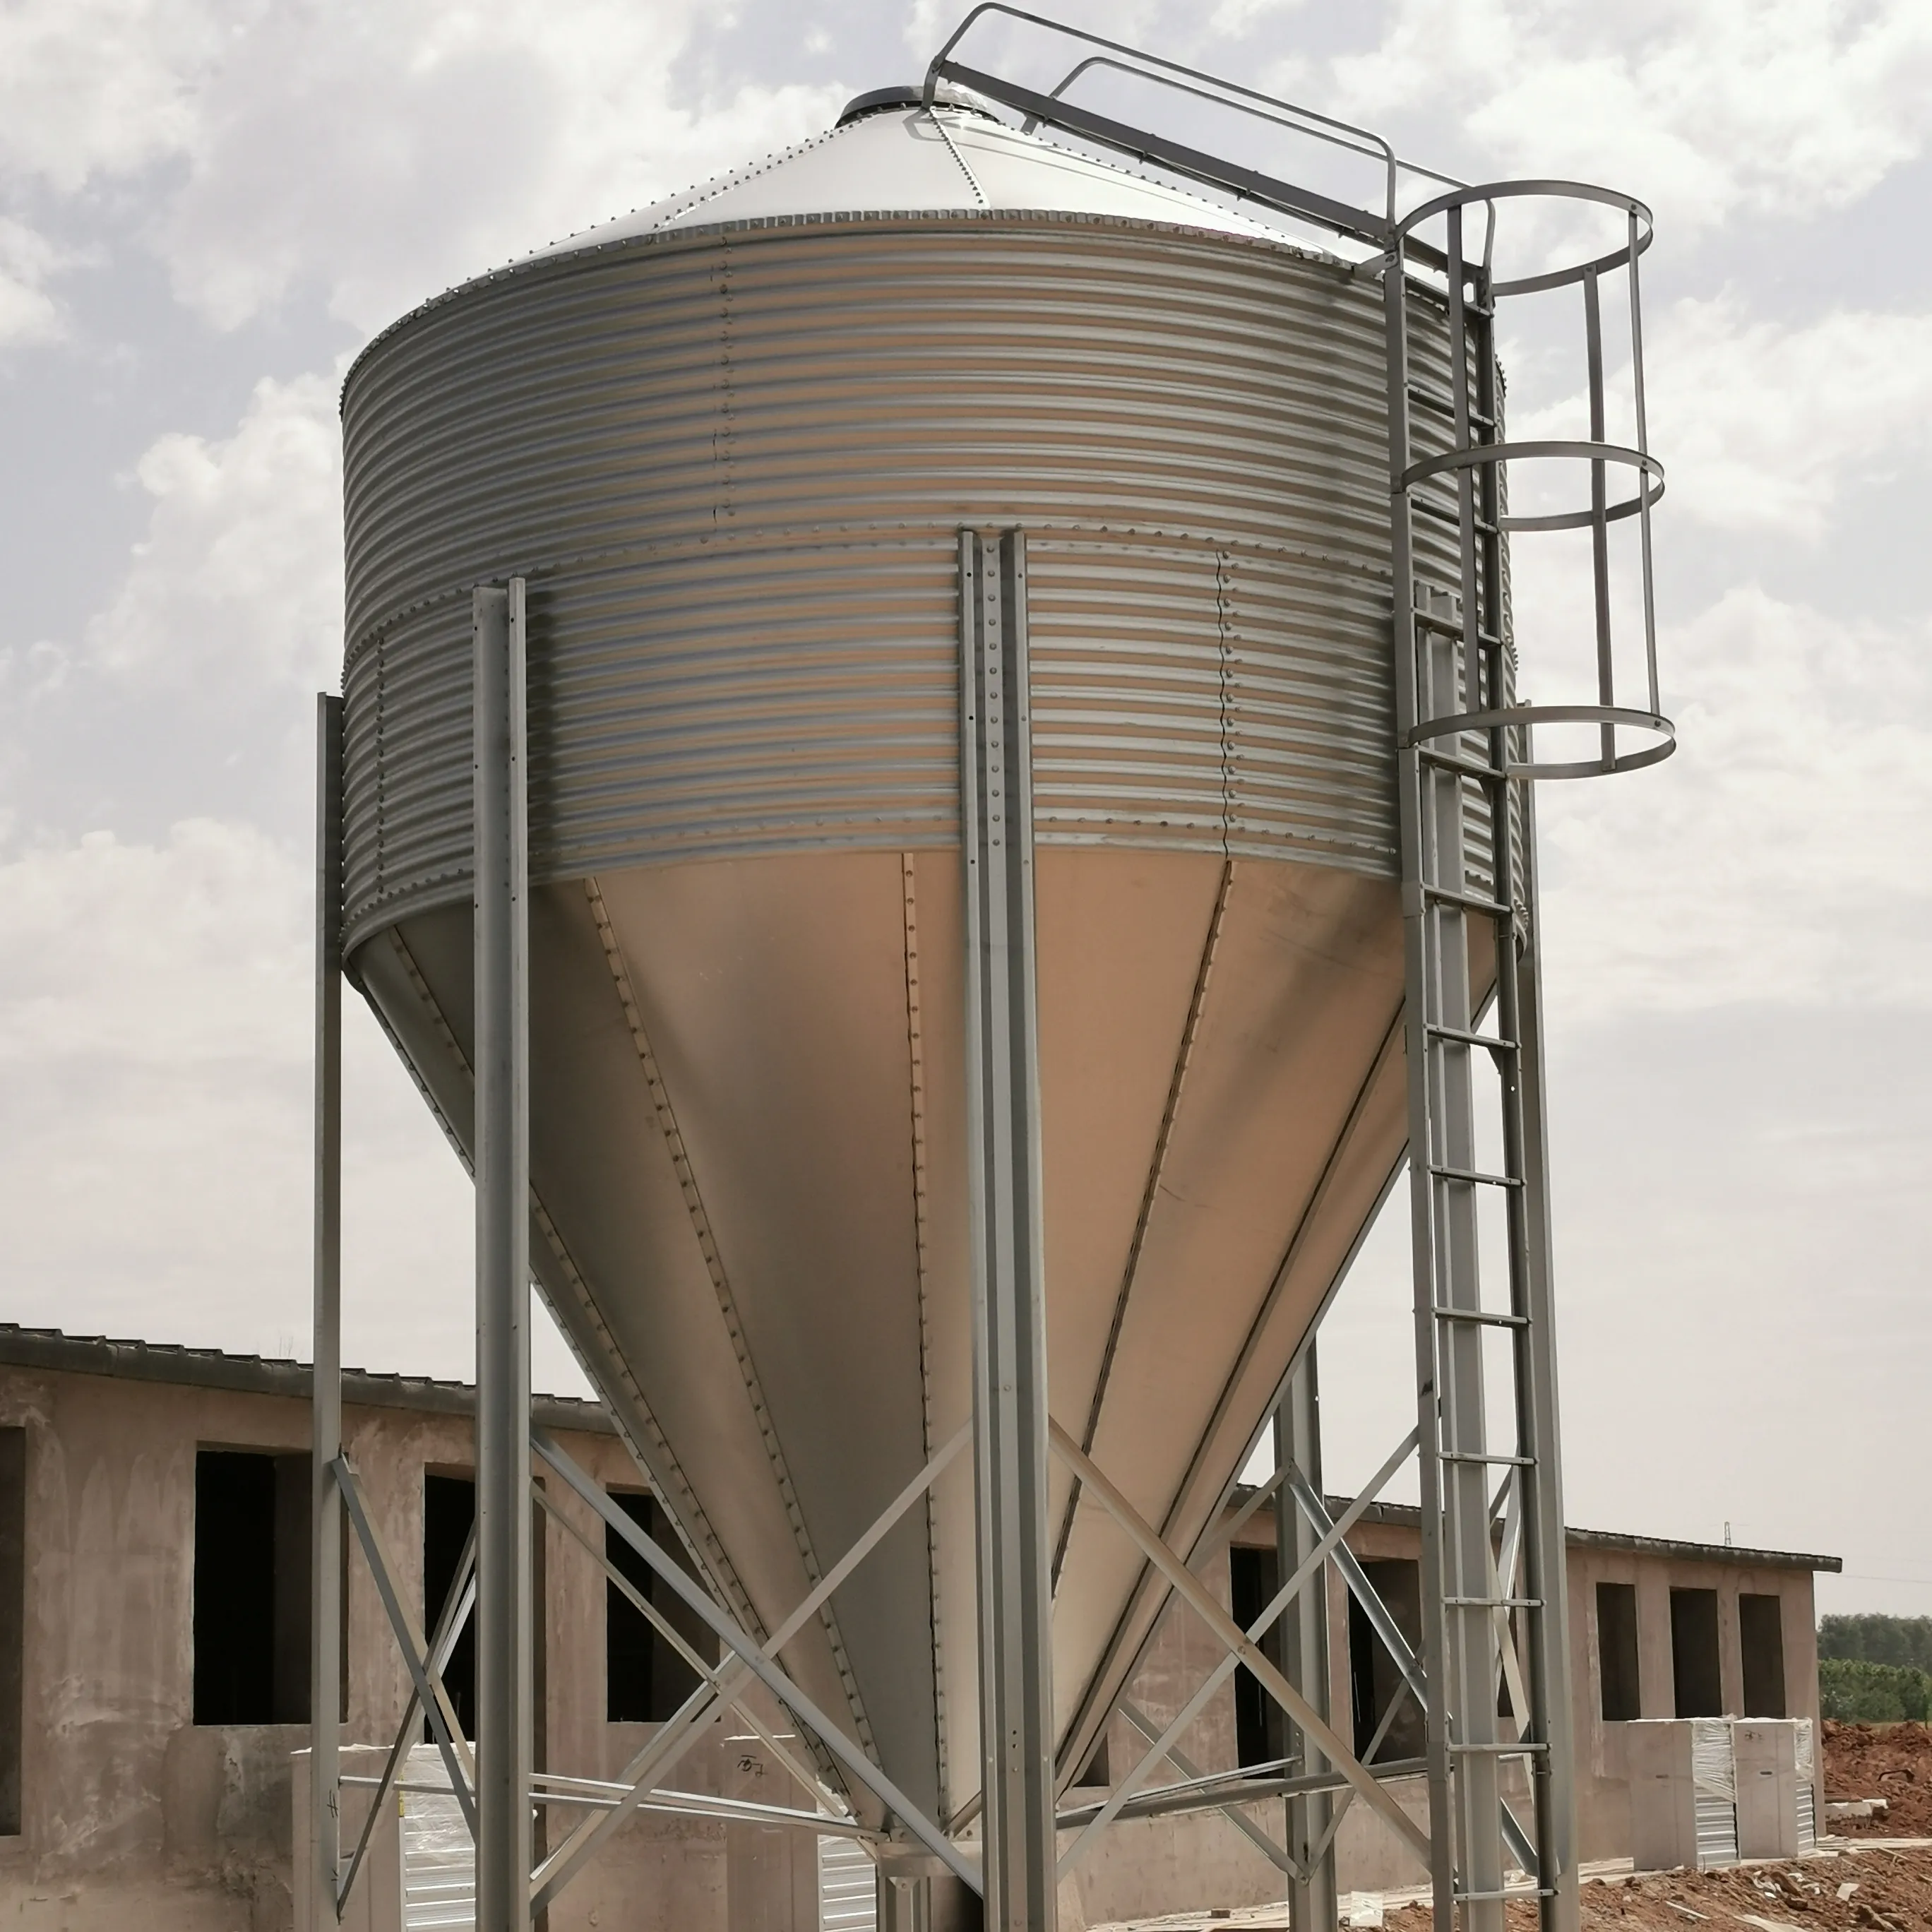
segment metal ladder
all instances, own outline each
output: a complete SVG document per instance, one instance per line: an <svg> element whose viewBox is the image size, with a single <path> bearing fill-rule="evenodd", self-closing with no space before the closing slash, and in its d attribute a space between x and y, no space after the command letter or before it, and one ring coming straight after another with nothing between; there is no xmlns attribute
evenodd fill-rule
<svg viewBox="0 0 1932 1932"><path fill-rule="evenodd" d="M1402 242L1432 210L1400 224L1387 273L1398 790L1407 986L1407 1042L1429 1768L1432 1812L1456 1824L1434 1836L1436 1918L1441 1931L1502 1932L1507 1849L1526 1872L1550 1932L1575 1925L1574 1802L1568 1738L1568 1618L1551 1303L1530 780L1628 769L1667 753L1667 727L1657 716L1648 515L1658 473L1644 446L1636 288L1640 209L1630 204L1630 273L1640 442L1634 452L1605 442L1600 274L1614 256L1567 274L1584 292L1592 440L1588 445L1505 443L1494 320L1498 296L1525 285L1498 284L1490 266L1496 208L1492 202L1480 258L1465 248L1465 212L1492 190L1445 195L1432 205L1446 227L1442 295L1447 308L1446 386L1418 375ZM1534 708L1518 703L1507 595L1506 533L1511 529L1590 528L1598 673L1597 703ZM1641 518L1648 711L1618 710L1613 701L1608 561L1609 524L1634 514ZM1561 456L1588 465L1589 508L1512 519L1504 498L1505 454ZM1539 766L1531 748L1532 722L1596 724L1601 754L1581 766ZM1456 581L1454 591L1418 577L1418 518L1453 537ZM1484 1297L1480 1204L1486 1196L1500 1211L1504 1294ZM1534 1820L1526 1833L1505 1800L1504 1766L1526 1763ZM1635 457L1637 493L1627 504L1611 505L1608 464ZM1619 754L1618 730L1636 726L1666 741L1660 748ZM1492 1098L1496 1134L1486 1166L1476 1123L1480 1101ZM1489 1408L1506 1382L1505 1441L1492 1442ZM1498 1720L1498 1690L1506 1689L1518 1734L1505 1736Z"/></svg>

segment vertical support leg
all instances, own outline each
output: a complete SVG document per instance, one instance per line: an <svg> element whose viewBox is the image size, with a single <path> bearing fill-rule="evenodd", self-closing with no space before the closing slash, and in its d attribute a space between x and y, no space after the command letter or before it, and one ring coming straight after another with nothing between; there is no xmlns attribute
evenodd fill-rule
<svg viewBox="0 0 1932 1932"><path fill-rule="evenodd" d="M1339 1908L1332 1842L1324 1844L1334 1801L1330 1792L1292 1795L1286 1802L1287 1850L1306 1876L1291 1881L1289 1901L1291 1932L1335 1932ZM1282 1672L1324 1720L1330 1717L1327 1577L1324 1568L1290 1604L1279 1627ZM1293 1371L1274 1422L1277 1466L1292 1460L1321 1495L1322 1481L1316 1343L1311 1338ZM1314 1552L1318 1535L1285 1481L1274 1496L1279 1579L1286 1582ZM1305 1732L1301 1733L1302 1774L1316 1774L1333 1768ZM1325 1845L1318 1858L1313 1855L1318 1844Z"/></svg>
<svg viewBox="0 0 1932 1932"><path fill-rule="evenodd" d="M1537 1779L1537 1834L1547 1894L1540 1902L1542 1932L1575 1932L1580 1922L1570 1628L1548 1186L1549 1169L1534 787L1522 787L1525 895L1528 913L1527 939L1515 973L1524 1162L1528 1325L1522 1344L1528 1352L1530 1444L1538 1477L1525 1520L1525 1594L1544 1606L1528 1622L1529 1690L1534 1721L1549 1750L1531 1765Z"/></svg>
<svg viewBox="0 0 1932 1932"><path fill-rule="evenodd" d="M994 542L962 530L960 557L962 633L962 842L966 909L966 1006L970 1214L974 1312L974 1393L986 1932L1054 1932L1056 1888L1048 1555L1047 1411L1034 914L1034 856L1024 536L1010 530Z"/></svg>
<svg viewBox="0 0 1932 1932"><path fill-rule="evenodd" d="M529 1422L530 1348L527 875L524 586L518 579L506 589L480 588L474 593L476 1126L478 1600L476 1610L477 1815L477 1932L522 1932L528 1921L532 1834L530 1799L532 1723Z"/></svg>
<svg viewBox="0 0 1932 1932"><path fill-rule="evenodd" d="M316 884L313 1297L310 1722L310 1925L317 1931L336 1921L339 1864L339 1721L341 1697L343 1520L331 1467L341 1453L340 1313L342 771L343 700L325 694L317 700Z"/></svg>

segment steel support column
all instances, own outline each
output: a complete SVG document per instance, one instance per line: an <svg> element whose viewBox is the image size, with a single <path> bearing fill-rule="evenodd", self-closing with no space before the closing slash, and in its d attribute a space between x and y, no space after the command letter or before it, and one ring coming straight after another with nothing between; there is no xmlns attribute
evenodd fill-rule
<svg viewBox="0 0 1932 1932"><path fill-rule="evenodd" d="M527 1923L533 1836L530 1802L532 1718L529 1419L530 1374L527 853L524 583L514 579L507 588L481 587L474 592L475 877L473 917L476 1094L476 1503L478 1556L476 1666L477 1772L476 1920L477 1932L523 1932Z"/></svg>
<svg viewBox="0 0 1932 1932"><path fill-rule="evenodd" d="M1338 1920L1336 1876L1329 1822L1335 1802L1329 1790L1312 1789L1288 1796L1286 1818L1288 1853L1302 1874L1290 1883L1289 1900L1291 1932L1334 1932ZM1324 1567L1291 1602L1278 1627L1282 1675L1324 1720L1330 1718L1327 1573ZM1316 1342L1311 1336L1292 1370L1274 1424L1278 1471L1292 1463L1306 1474L1318 1496L1322 1481ZM1319 1532L1298 1506L1291 1485L1284 1480L1274 1492L1279 1578L1285 1580L1297 1572L1316 1547ZM1316 1742L1297 1726L1303 1776L1312 1778L1332 1770Z"/></svg>
<svg viewBox="0 0 1932 1932"><path fill-rule="evenodd" d="M1024 537L1012 530L993 539L965 530L960 536L962 848L964 878L970 1224L974 1322L974 1398L986 1932L1053 1932L1056 1888L1048 1507L1049 1478L1034 913L1034 850Z"/></svg>
<svg viewBox="0 0 1932 1932"><path fill-rule="evenodd" d="M310 1807L311 1924L318 1928L334 1916L340 1861L339 1750L341 1695L343 1538L341 1513L332 1467L341 1452L340 1304L341 1096L342 700L325 694L318 695L316 718L316 899L314 1124L314 1164L313 1280Z"/></svg>
<svg viewBox="0 0 1932 1932"><path fill-rule="evenodd" d="M1528 919L1515 975L1516 1036L1520 1040L1520 1115L1526 1176L1526 1286L1530 1322L1523 1339L1542 1480L1536 1485L1524 1517L1523 1594L1545 1606L1541 1614L1527 1620L1530 1699L1550 1749L1536 1764L1537 1834L1549 1868L1540 1915L1544 1932L1575 1932L1580 1922L1569 1618L1550 1201L1539 899L1538 894L1534 787L1523 787L1522 863Z"/></svg>

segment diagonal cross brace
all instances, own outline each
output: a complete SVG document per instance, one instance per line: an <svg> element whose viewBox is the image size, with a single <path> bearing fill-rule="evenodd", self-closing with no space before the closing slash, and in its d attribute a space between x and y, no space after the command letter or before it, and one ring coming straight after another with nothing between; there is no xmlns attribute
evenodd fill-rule
<svg viewBox="0 0 1932 1932"><path fill-rule="evenodd" d="M1427 1708L1426 1683L1420 1664L1353 1552L1339 1542L1334 1552L1336 1566L1420 1706ZM1297 1504L1318 1534L1325 1535L1334 1526L1324 1503L1300 1469L1291 1461L1286 1466L1288 1484ZM1502 1832L1511 1853L1525 1872L1534 1874L1538 1868L1533 1844L1504 1802L1502 1811Z"/></svg>
<svg viewBox="0 0 1932 1932"><path fill-rule="evenodd" d="M1204 1680L1158 1740L1129 1772L1094 1819L1059 1861L1062 1876L1079 1862L1100 1830L1108 1824L1172 1742L1182 1733L1237 1664L1231 1653ZM1417 1445L1418 1432L1412 1430L1349 1507L1334 1530L1316 1546L1250 1626L1247 1635L1258 1637L1277 1621L1288 1604L1318 1571L1332 1548L1362 1515Z"/></svg>
<svg viewBox="0 0 1932 1932"><path fill-rule="evenodd" d="M827 1750L934 1855L976 1893L981 1883L978 1870L946 1835L831 1720L775 1661L776 1654L869 1551L970 1438L970 1428L963 1426L887 1510L820 1582L762 1649L667 1552L609 1498L544 1430L532 1431L532 1444L562 1479L632 1548L778 1700L813 1730Z"/></svg>
<svg viewBox="0 0 1932 1932"><path fill-rule="evenodd" d="M626 1598L700 1680L715 1687L722 1672L700 1656L672 1623L603 1551L598 1550L574 1522L554 1507L538 1484L532 1483L532 1502L583 1548L603 1572L609 1585ZM746 1703L732 1702L730 1709L745 1722L796 1782L806 1789L826 1792L816 1773L807 1768Z"/></svg>
<svg viewBox="0 0 1932 1932"><path fill-rule="evenodd" d="M428 1672L438 1683L475 1602L476 1532L473 1521L458 1558L454 1580L429 1641ZM354 1886L390 1792L397 1779L422 1703L419 1695L412 1689L394 1742L372 1797L353 1857L338 1888L336 1905L338 1921Z"/></svg>
<svg viewBox="0 0 1932 1932"><path fill-rule="evenodd" d="M628 1794L612 1810L584 1820L542 1864L536 1876L532 1911L541 1911L556 1897L602 1841L643 1799L646 1791L694 1744L712 1718L714 1703L729 1701L752 1675L742 1661L734 1661L715 1674L710 1666L698 1665L702 1682L626 1768L622 1776ZM772 1657L816 1613L818 1605L836 1588L967 1444L970 1429L963 1425L794 1611L765 1648Z"/></svg>
<svg viewBox="0 0 1932 1932"><path fill-rule="evenodd" d="M1293 1881L1304 1882L1306 1876L1295 1859L1236 1804L1231 1803L1215 1808L1258 1850ZM1151 1719L1132 1701L1123 1696L1114 1708L1148 1744L1157 1743L1160 1734ZM1204 1774L1175 1745L1168 1744L1164 1754L1186 1779L1198 1779Z"/></svg>
<svg viewBox="0 0 1932 1932"><path fill-rule="evenodd" d="M473 1839L477 1827L474 1793L475 1766L439 1676L430 1668L430 1649L412 1611L395 1586L395 1570L368 1508L359 1475L346 1456L337 1457L331 1466L418 1696L427 1715L455 1796Z"/></svg>
<svg viewBox="0 0 1932 1932"><path fill-rule="evenodd" d="M1231 1659L1246 1665L1258 1682L1355 1789L1426 1862L1430 1856L1430 1839L1348 1749L1306 1696L1292 1686L1249 1635L1236 1625L1202 1582L1058 1424L1051 1424L1052 1448L1098 1497L1147 1558L1204 1622L1230 1653ZM1112 1815L1104 1810L1060 1862L1064 1870L1078 1855L1083 1844Z"/></svg>

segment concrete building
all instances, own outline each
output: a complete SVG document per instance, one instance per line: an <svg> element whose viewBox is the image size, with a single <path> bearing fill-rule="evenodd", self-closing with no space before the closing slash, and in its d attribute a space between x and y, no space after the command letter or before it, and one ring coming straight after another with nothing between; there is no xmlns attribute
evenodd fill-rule
<svg viewBox="0 0 1932 1932"><path fill-rule="evenodd" d="M0 1918L68 1932L138 1925L160 1932L268 1932L292 1924L291 1760L308 1741L308 1376L299 1364L0 1327ZM1816 1716L1813 1574L1836 1559L1571 1531L1568 1560L1583 1856L1613 1856L1628 1844L1622 1723L1631 1717L1722 1713ZM590 1553L607 1546L602 1523L564 1496L538 1539L539 1768L614 1778L688 1686L684 1666L607 1582ZM818 1918L819 1858L802 1835L747 1822L646 1815L625 1826L549 1915L550 1932L665 1925L686 1932L801 1932ZM454 1571L470 1519L471 1390L461 1384L357 1372L345 1384L346 1440L399 1570L431 1616ZM1070 1928L1184 1906L1238 1906L1281 1896L1280 1874L1220 1814L1131 1821L1068 1882L1062 1918ZM346 1734L386 1748L401 1721L410 1687L367 1569L352 1560L347 1586ZM1390 1672L1330 1567L1331 1703L1339 1729L1363 1745L1388 1711ZM764 1746L728 1724L678 1768L679 1786L712 1797L797 1804L798 1790ZM1186 1755L1203 1772L1232 1770L1280 1755L1259 1700L1238 1677L1213 1700L1186 1738ZM1171 1610L1143 1661L1132 1700L1157 1722L1175 1712L1220 1653L1186 1614ZM537 1415L582 1466L648 1521L652 1504L597 1405L542 1397ZM1377 1506L1348 1538L1399 1619L1417 1599L1413 1514ZM1420 1881L1392 1833L1357 1808L1336 1838L1344 1888ZM1274 1552L1264 1511L1245 1523L1214 1582L1236 1612L1270 1594ZM1093 1771L1118 1777L1137 1754L1131 1728L1117 1717ZM467 1661L460 1647L448 1673L460 1716ZM1399 1713L1381 1755L1412 1753Z"/></svg>

